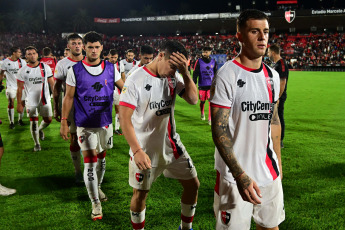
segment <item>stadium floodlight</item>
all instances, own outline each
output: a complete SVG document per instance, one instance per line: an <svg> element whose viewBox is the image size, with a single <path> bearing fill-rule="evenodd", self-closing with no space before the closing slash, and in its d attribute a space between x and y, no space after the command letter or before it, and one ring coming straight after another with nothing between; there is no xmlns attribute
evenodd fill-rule
<svg viewBox="0 0 345 230"><path fill-rule="evenodd" d="M254 1L252 1L252 4L255 5L257 3Z"/></svg>
<svg viewBox="0 0 345 230"><path fill-rule="evenodd" d="M140 34L140 37L144 36Z"/></svg>
<svg viewBox="0 0 345 230"><path fill-rule="evenodd" d="M176 34L178 37L181 33L181 31L179 30L178 31L177 29Z"/></svg>
<svg viewBox="0 0 345 230"><path fill-rule="evenodd" d="M120 37L123 37L123 35L120 35Z"/></svg>
<svg viewBox="0 0 345 230"><path fill-rule="evenodd" d="M268 2L270 1L266 0L265 3L267 5L270 3Z"/></svg>
<svg viewBox="0 0 345 230"><path fill-rule="evenodd" d="M199 35L197 32L196 35Z"/></svg>
<svg viewBox="0 0 345 230"><path fill-rule="evenodd" d="M240 5L236 5L236 10L239 11L241 10L241 6Z"/></svg>
<svg viewBox="0 0 345 230"><path fill-rule="evenodd" d="M204 20L200 19L200 23L201 22Z"/></svg>
<svg viewBox="0 0 345 230"><path fill-rule="evenodd" d="M218 35L218 32L217 32L214 34Z"/></svg>

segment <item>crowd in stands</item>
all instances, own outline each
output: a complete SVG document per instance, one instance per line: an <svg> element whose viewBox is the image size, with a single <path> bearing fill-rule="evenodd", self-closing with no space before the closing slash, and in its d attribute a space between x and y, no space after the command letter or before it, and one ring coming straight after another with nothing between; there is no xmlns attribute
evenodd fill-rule
<svg viewBox="0 0 345 230"><path fill-rule="evenodd" d="M298 69L305 69L311 66L345 66L345 33L326 33L322 34L297 34L293 35L287 34L274 34L270 36L269 44L276 43L282 47L282 57L288 60L291 68ZM119 56L123 58L127 49L132 49L138 54L141 46L145 44L153 47L158 50L161 43L167 39L176 39L182 42L190 52L192 60L197 58L201 53L202 46L209 46L213 48L213 54L227 54L229 60L236 56L240 49L237 39L234 35L191 35L189 36L175 36L171 37L167 36L143 37L145 36L129 37L118 36L110 37L105 36L104 43L104 50L107 51L114 48L119 51ZM29 34L22 34L0 33L0 55L8 56L9 48L13 46L18 46L23 49L29 45L35 45L40 51L45 47L50 47L55 55L58 59L63 58L63 53L66 46L66 42L60 34L52 34L48 35L27 33Z"/></svg>

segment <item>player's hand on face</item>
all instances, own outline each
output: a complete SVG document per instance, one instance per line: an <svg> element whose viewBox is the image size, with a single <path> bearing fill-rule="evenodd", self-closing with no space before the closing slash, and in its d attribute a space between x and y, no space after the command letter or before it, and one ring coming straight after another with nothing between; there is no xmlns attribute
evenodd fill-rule
<svg viewBox="0 0 345 230"><path fill-rule="evenodd" d="M134 160L137 166L140 170L144 170L152 168L151 167L151 161L148 155L141 149L134 155Z"/></svg>
<svg viewBox="0 0 345 230"><path fill-rule="evenodd" d="M255 205L257 204L261 204L261 202L258 197L262 198L261 192L255 181L252 180L247 174L243 173L237 181L237 185L239 192L241 196L244 201L247 201Z"/></svg>
<svg viewBox="0 0 345 230"><path fill-rule="evenodd" d="M58 109L54 109L54 117L57 122L61 122L61 113Z"/></svg>
<svg viewBox="0 0 345 230"><path fill-rule="evenodd" d="M63 122L61 123L60 132L60 136L65 140L69 140L69 135L68 137L69 129L67 123L68 122Z"/></svg>
<svg viewBox="0 0 345 230"><path fill-rule="evenodd" d="M188 71L188 61L185 56L181 53L177 52L178 53L174 52L170 55L169 61L170 63L171 64L176 67L181 74L186 74Z"/></svg>

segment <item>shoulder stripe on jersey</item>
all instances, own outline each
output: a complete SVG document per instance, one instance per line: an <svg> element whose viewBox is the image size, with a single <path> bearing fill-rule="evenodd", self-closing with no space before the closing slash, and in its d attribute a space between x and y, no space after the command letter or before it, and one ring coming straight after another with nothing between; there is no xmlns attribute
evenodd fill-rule
<svg viewBox="0 0 345 230"><path fill-rule="evenodd" d="M210 103L210 106L213 107L221 108L230 109L231 107L224 106L212 103Z"/></svg>
<svg viewBox="0 0 345 230"><path fill-rule="evenodd" d="M125 102L120 101L119 104L119 105L131 108L131 109L135 110L136 106L133 105Z"/></svg>
<svg viewBox="0 0 345 230"><path fill-rule="evenodd" d="M155 75L149 71L147 67L145 66L142 68L149 74L154 77L157 77L157 75Z"/></svg>
<svg viewBox="0 0 345 230"><path fill-rule="evenodd" d="M233 60L233 63L240 67L241 68L248 71L254 71L257 69L249 68L241 64L235 60Z"/></svg>
<svg viewBox="0 0 345 230"><path fill-rule="evenodd" d="M79 62L75 60L74 60L69 57L67 57L67 59L73 62Z"/></svg>
<svg viewBox="0 0 345 230"><path fill-rule="evenodd" d="M272 176L273 180L275 180L279 175L279 171L276 162L273 158L273 153L269 146L270 144L270 138L268 138L268 142L266 152L266 157L265 162Z"/></svg>

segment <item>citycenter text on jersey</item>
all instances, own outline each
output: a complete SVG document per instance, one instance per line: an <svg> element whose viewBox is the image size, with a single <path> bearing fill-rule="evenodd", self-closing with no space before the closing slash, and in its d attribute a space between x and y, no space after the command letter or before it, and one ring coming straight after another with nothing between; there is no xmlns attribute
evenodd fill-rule
<svg viewBox="0 0 345 230"><path fill-rule="evenodd" d="M254 113L259 110L262 110L273 111L274 105L274 103L263 103L260 101L255 102L255 103L251 101L246 101L248 102L242 102L241 104L241 108L243 112L248 111L253 111Z"/></svg>

